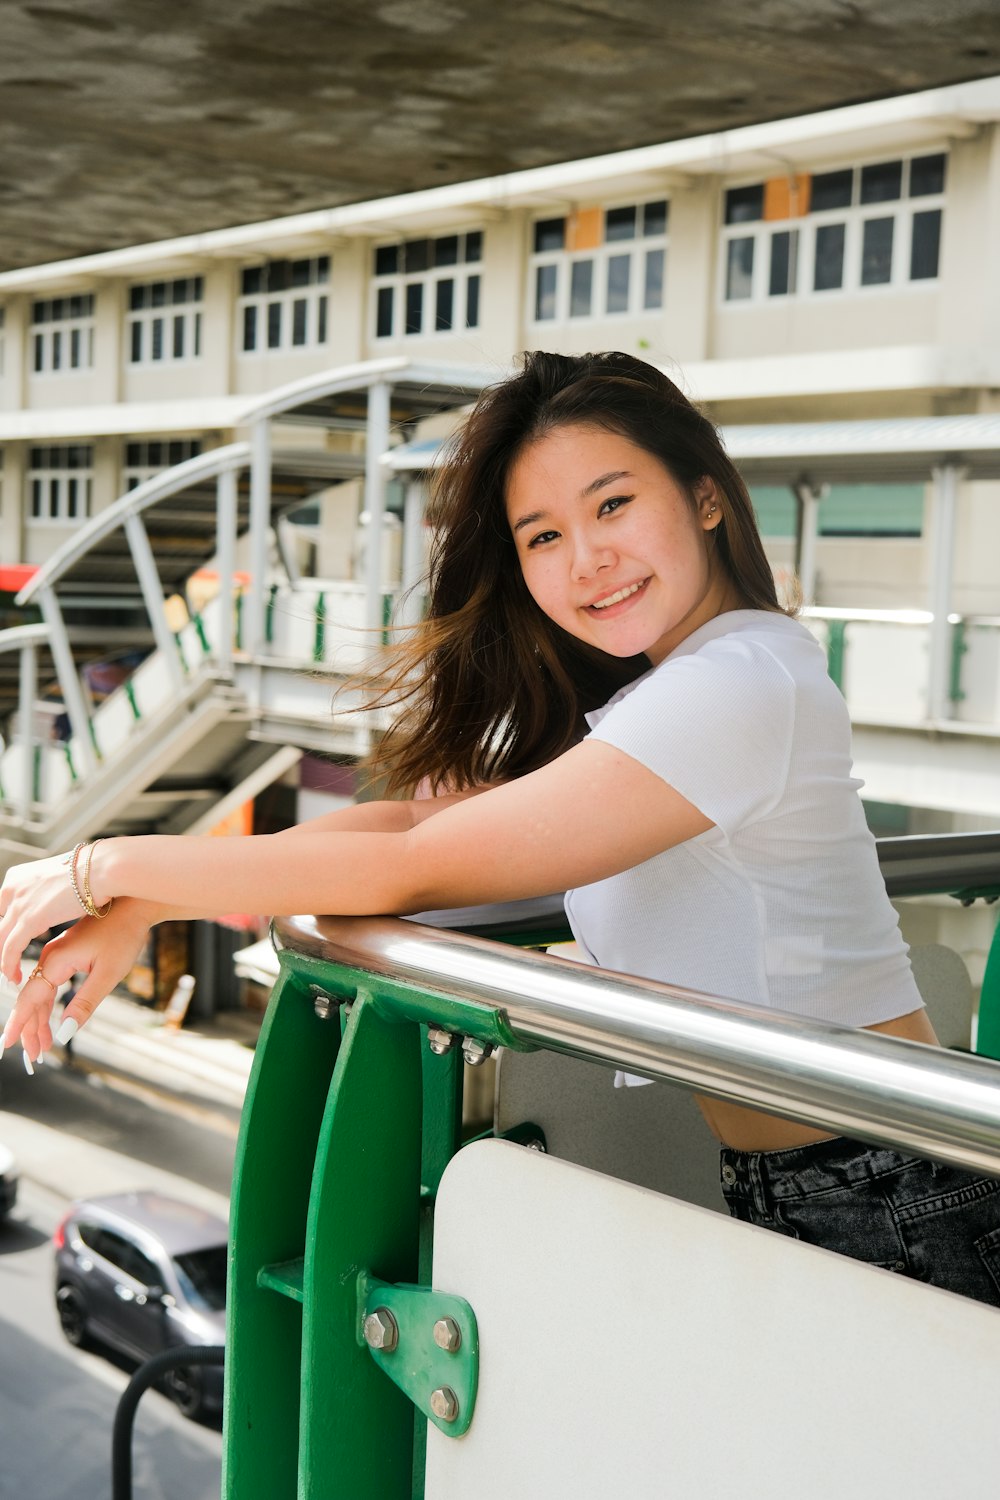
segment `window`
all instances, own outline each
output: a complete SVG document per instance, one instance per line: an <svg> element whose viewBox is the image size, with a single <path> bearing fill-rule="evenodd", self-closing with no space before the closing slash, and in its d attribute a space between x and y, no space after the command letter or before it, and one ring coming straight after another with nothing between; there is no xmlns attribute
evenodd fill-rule
<svg viewBox="0 0 1000 1500"><path fill-rule="evenodd" d="M148 440L128 442L125 446L122 479L123 491L128 491L166 469L200 454L202 450L200 441L190 439Z"/></svg>
<svg viewBox="0 0 1000 1500"><path fill-rule="evenodd" d="M663 309L667 245L668 202L662 199L604 209L580 208L572 216L539 220L534 223L530 276L531 298L530 318L534 323L571 321L584 318L635 315Z"/></svg>
<svg viewBox="0 0 1000 1500"><path fill-rule="evenodd" d="M820 502L817 533L822 537L860 538L865 537L920 537L923 529L924 486L920 484L837 484L829 486ZM766 538L794 537L797 531L798 507L796 499L790 488L785 486L753 486L752 499L761 535Z"/></svg>
<svg viewBox="0 0 1000 1500"><path fill-rule="evenodd" d="M375 339L458 332L479 327L483 244L483 232L476 230L433 238L415 239L375 247L373 261Z"/></svg>
<svg viewBox="0 0 1000 1500"><path fill-rule="evenodd" d="M238 314L240 345L242 353L256 353L323 346L328 340L328 292L331 264L329 255L297 260L277 260L243 270Z"/></svg>
<svg viewBox="0 0 1000 1500"><path fill-rule="evenodd" d="M91 504L93 452L91 445L63 445L30 448L27 482L29 519L34 521L77 522L89 517Z"/></svg>
<svg viewBox="0 0 1000 1500"><path fill-rule="evenodd" d="M132 286L129 292L129 310L127 318L128 363L135 365L150 365L196 359L201 356L204 279L200 275Z"/></svg>
<svg viewBox="0 0 1000 1500"><path fill-rule="evenodd" d="M70 372L92 368L94 361L94 296L89 294L64 297L34 302L32 309L32 356L34 374L44 374Z"/></svg>
<svg viewBox="0 0 1000 1500"><path fill-rule="evenodd" d="M810 175L806 174L728 189L725 196L722 256L722 298L727 303L769 301L775 298L834 293L931 281L938 277L947 158L941 154L897 159Z"/></svg>

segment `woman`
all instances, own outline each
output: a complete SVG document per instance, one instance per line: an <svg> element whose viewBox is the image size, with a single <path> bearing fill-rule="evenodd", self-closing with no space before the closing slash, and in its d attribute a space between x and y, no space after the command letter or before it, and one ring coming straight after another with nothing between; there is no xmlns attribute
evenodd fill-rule
<svg viewBox="0 0 1000 1500"><path fill-rule="evenodd" d="M711 425L659 371L625 354L573 357L528 354L522 373L485 393L456 441L437 493L429 616L413 640L398 648L378 692L398 713L380 752L393 791L425 785L433 796L361 805L276 836L247 839L234 860L232 842L151 836L111 840L10 872L0 894L0 970L17 982L24 945L37 933L88 911L72 930L45 946L4 1033L31 1060L51 1044L49 1018L56 986L79 970L86 974L58 1033L70 1034L129 968L153 921L234 911L400 913L569 891L566 909L579 944L597 964L741 1000L934 1044L878 867L851 771L848 713L811 635L779 607L747 492ZM1000 1182L928 1164L717 1100L700 1101L722 1145L723 1188L734 1215L1000 1304Z"/></svg>

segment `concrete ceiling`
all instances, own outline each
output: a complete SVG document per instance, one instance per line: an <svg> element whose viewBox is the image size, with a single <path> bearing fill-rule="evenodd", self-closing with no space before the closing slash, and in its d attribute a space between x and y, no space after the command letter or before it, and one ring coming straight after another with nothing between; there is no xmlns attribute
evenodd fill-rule
<svg viewBox="0 0 1000 1500"><path fill-rule="evenodd" d="M674 0L269 0L74 0L48 4L0 0L0 265L3 269L541 165L1000 73L999 0Z"/></svg>

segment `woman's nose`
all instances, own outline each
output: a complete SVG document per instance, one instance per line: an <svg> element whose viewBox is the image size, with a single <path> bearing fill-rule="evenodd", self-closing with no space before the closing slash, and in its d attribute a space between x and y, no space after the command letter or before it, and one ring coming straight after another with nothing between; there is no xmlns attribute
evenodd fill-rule
<svg viewBox="0 0 1000 1500"><path fill-rule="evenodd" d="M573 559L573 578L582 581L595 576L601 571L612 565L614 561L614 553L602 539L583 536L575 540Z"/></svg>

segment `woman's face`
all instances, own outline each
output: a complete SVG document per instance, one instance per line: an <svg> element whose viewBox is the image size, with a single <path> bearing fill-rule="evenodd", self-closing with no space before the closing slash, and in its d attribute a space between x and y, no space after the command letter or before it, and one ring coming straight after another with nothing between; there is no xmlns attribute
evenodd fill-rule
<svg viewBox="0 0 1000 1500"><path fill-rule="evenodd" d="M618 658L644 653L657 665L687 636L716 615L739 604L731 584L717 564L711 533L723 517L714 482L705 479L698 488L694 506L660 461L627 438L592 427L576 425L559 428L528 445L511 468L505 506L526 586L540 609L567 632Z"/></svg>

